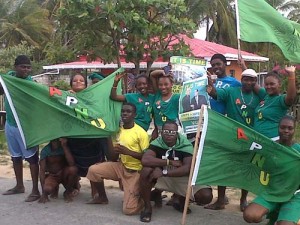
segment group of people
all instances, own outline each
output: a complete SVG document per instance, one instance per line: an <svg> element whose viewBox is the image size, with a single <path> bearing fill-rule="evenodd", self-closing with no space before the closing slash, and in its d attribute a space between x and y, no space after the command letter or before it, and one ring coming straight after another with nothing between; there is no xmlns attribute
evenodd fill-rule
<svg viewBox="0 0 300 225"><path fill-rule="evenodd" d="M124 103L121 110L121 125L117 139L114 144L111 138L62 138L51 141L41 152L39 161L38 148L24 149L20 134L7 100L5 102L7 117L5 129L9 149L12 159L17 183L15 187L5 192L6 195L24 193L24 189L22 173L22 158L29 162L33 185L31 194L27 197L26 201L37 201L45 203L49 200L48 196L57 197L59 183L63 184L65 188L64 197L67 202L72 200L78 193L80 189L79 179L84 175L91 181L91 204L107 204L108 200L104 185L104 179L119 181L120 187L124 192L123 205L123 213L129 215L140 213L140 221L151 222L152 210L151 200L161 204L161 192L165 190L174 193L168 204L172 205L176 210L183 211L187 186L193 151L193 145L186 137L178 132L179 94L172 93L173 78L172 71L156 70L150 73L150 78L154 94L149 93L149 78L143 74L135 78L135 88L138 93L117 94L118 85L123 75L117 75L111 88L110 99ZM265 88L259 87L257 83L257 74L254 70L245 68L242 74L241 82L230 76L226 75L226 59L224 55L216 54L211 57L212 74L217 75L217 79L213 81L208 74L209 85L206 90L211 97L210 104L212 109L245 125L282 144L298 150L299 148L292 141L295 128L295 121L286 115L289 108L294 102L296 97L295 72L295 67L285 67L288 74L288 85L286 94L280 94L281 81L277 73L271 72L265 78ZM298 203L272 204L267 202L262 199L256 200L248 206L246 189L241 191L240 208L244 213L244 217L247 222L259 222L265 214L277 211L289 207L295 209L292 214L286 213L280 213L274 217L280 225L296 224L300 218L299 201L299 193L290 201ZM191 200L208 209L224 209L227 199L225 193L226 187L218 187L218 199L214 204L208 205L213 199L211 186L196 186ZM31 70L30 60L22 54L15 59L15 76L22 79L31 80L29 74ZM71 92L79 92L87 87L86 78L80 74L76 74L70 79ZM150 138L147 132L153 119L155 127ZM40 163L40 180L42 187L42 196L38 188L39 165ZM200 105L199 97L193 105ZM1 87L0 94L4 94Z"/></svg>

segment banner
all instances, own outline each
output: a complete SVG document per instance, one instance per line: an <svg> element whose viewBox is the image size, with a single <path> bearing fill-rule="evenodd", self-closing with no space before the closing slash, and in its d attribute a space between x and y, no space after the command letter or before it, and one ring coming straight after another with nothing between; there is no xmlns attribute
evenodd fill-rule
<svg viewBox="0 0 300 225"><path fill-rule="evenodd" d="M181 93L182 89L183 82L195 79L201 77L206 77L207 74L206 69L206 65L207 63L205 59L200 59L188 57L176 56L172 56L170 59L171 66L171 70L174 78L174 82L173 87L172 89L173 93Z"/></svg>
<svg viewBox="0 0 300 225"><path fill-rule="evenodd" d="M24 143L28 148L61 137L88 137L92 138L99 137L107 137L119 130L119 124L121 107L122 103L110 100L109 96L115 75L125 70L121 68L103 80L77 93L71 93L68 91L63 91L53 87L48 87L34 82L30 82L22 79L7 75L1 75L0 80L5 92L6 97L10 105L22 136ZM120 90L120 86L117 88Z"/></svg>
<svg viewBox="0 0 300 225"><path fill-rule="evenodd" d="M261 196L268 201L277 202L283 202L289 200L300 185L300 153L293 149L279 144L247 127L233 120L205 107L204 114L204 123L192 180L192 185L199 184L214 185L234 187L245 189L257 195Z"/></svg>
<svg viewBox="0 0 300 225"><path fill-rule="evenodd" d="M240 39L244 41L251 42L271 42L275 44L280 48L287 59L292 62L299 63L300 61L300 24L289 20L284 17L264 0L235 0L238 4L238 14L240 29Z"/></svg>
<svg viewBox="0 0 300 225"><path fill-rule="evenodd" d="M179 118L181 122L183 128L183 132L186 134L193 133L197 133L198 123L200 114L200 110L202 105L210 105L208 95L206 91L206 87L208 82L206 76L196 79L183 82L182 90L179 101Z"/></svg>

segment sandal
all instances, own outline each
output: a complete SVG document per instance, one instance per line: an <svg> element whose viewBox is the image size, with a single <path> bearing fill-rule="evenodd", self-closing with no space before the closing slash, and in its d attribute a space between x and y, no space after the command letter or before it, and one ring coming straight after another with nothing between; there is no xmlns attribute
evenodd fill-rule
<svg viewBox="0 0 300 225"><path fill-rule="evenodd" d="M182 213L183 213L184 209L184 205L180 205L179 203L173 203L173 208ZM190 214L192 212L190 208L188 206L187 213L188 214Z"/></svg>
<svg viewBox="0 0 300 225"><path fill-rule="evenodd" d="M143 222L147 222L147 223L151 221L152 212L150 212L142 211L140 215L140 221Z"/></svg>
<svg viewBox="0 0 300 225"><path fill-rule="evenodd" d="M25 200L25 202L33 202L40 199L41 195L39 194L30 194Z"/></svg>
<svg viewBox="0 0 300 225"><path fill-rule="evenodd" d="M11 189L10 189L3 193L3 195L9 195L20 194L25 192L25 189L23 188L19 189L15 187Z"/></svg>

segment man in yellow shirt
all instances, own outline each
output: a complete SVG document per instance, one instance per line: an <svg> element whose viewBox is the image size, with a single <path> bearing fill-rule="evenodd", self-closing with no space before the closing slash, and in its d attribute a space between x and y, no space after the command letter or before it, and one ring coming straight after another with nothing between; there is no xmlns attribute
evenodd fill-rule
<svg viewBox="0 0 300 225"><path fill-rule="evenodd" d="M142 168L141 159L144 152L149 146L149 137L145 130L133 122L136 115L136 107L130 103L124 103L122 107L121 114L123 125L120 129L119 134L119 142L113 149L111 153L113 159L120 159L115 162L106 162L94 165L90 167L88 172L87 177L97 188L103 181L103 179L108 179L122 182L124 191L123 206L123 213L127 215L136 214L140 212L143 206L143 203L140 197L139 181L140 175L140 171ZM107 204L108 200L105 191L99 188L98 193L100 195L93 199L90 203L95 204Z"/></svg>

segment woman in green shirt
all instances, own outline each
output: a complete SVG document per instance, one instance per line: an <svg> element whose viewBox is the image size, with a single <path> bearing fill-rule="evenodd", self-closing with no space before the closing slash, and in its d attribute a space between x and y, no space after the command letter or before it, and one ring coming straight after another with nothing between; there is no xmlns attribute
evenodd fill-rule
<svg viewBox="0 0 300 225"><path fill-rule="evenodd" d="M167 121L174 121L179 123L178 117L179 105L179 100L180 94L173 94L172 90L173 82L174 84L172 73L168 72L166 74L164 70L156 70L150 73L150 77L155 93L153 108L155 128L152 134L153 139L157 138L161 129L163 124Z"/></svg>
<svg viewBox="0 0 300 225"><path fill-rule="evenodd" d="M124 73L119 75L115 77L113 85L111 91L110 98L113 100L121 102L126 102L133 103L136 107L136 112L135 123L142 127L146 132L149 128L150 124L152 120L152 107L154 100L154 95L148 93L148 83L149 85L148 77L143 75L138 76L135 80L135 86L138 92L139 93L130 93L123 95L118 95L117 92L117 87L120 80L125 74Z"/></svg>
<svg viewBox="0 0 300 225"><path fill-rule="evenodd" d="M296 96L295 67L291 66L285 68L288 74L288 79L287 94L280 94L281 86L281 81L279 75L275 72L270 72L266 75L265 80L265 97L263 101L256 107L255 111L254 126L254 130L274 140L278 140L278 125L281 118L286 115L289 108L295 102Z"/></svg>

